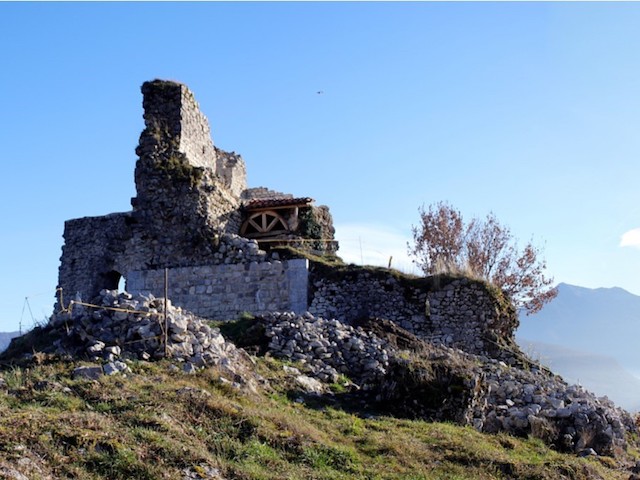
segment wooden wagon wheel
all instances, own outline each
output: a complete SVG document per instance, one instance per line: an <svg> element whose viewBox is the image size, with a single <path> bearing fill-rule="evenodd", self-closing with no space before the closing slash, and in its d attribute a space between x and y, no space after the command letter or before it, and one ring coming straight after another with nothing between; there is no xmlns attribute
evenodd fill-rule
<svg viewBox="0 0 640 480"><path fill-rule="evenodd" d="M288 231L286 221L276 212L269 210L251 214L247 220L244 223L241 229L241 235L248 235L255 234L262 235L274 232Z"/></svg>

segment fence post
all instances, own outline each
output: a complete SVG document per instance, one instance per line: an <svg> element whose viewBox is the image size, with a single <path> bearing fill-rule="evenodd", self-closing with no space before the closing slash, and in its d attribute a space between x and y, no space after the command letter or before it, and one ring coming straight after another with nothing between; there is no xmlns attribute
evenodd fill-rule
<svg viewBox="0 0 640 480"><path fill-rule="evenodd" d="M168 318L167 314L168 292L168 268L165 268L164 271L164 342L165 358L168 358L168 351L169 353L168 344Z"/></svg>

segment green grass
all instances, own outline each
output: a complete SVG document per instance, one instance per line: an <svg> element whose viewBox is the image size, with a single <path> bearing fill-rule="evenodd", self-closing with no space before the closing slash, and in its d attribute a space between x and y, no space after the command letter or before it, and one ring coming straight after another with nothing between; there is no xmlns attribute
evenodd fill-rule
<svg viewBox="0 0 640 480"><path fill-rule="evenodd" d="M258 368L271 381L272 389L258 395L243 394L220 384L214 371L208 370L189 376L170 372L167 362L131 364L133 373L126 378L115 376L93 381L71 379L74 362L56 362L4 370L3 376L13 378L8 389L0 394L0 465L18 465L17 460L27 456L37 465L38 471L32 478L135 479L180 478L183 468L196 470L204 465L219 469L225 478L242 479L541 479L627 479L629 473L620 469L617 460L581 459L552 451L537 440L515 438L505 435L482 435L472 429L445 423L404 420L386 416L367 417L344 410L336 399L307 403L290 400L286 383L282 382L282 363L271 359L259 359ZM50 379L43 389L40 379Z"/></svg>

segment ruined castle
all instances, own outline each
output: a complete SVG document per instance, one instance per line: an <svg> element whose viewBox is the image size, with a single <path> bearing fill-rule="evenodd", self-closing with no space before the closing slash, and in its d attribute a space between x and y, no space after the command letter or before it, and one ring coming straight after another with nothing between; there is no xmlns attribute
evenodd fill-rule
<svg viewBox="0 0 640 480"><path fill-rule="evenodd" d="M200 111L192 92L183 84L156 80L142 85L145 127L136 150L138 157L135 170L136 197L131 200L133 211L71 220L65 223L63 251L59 273L59 286L67 296L74 295L88 302L103 289L116 289L122 276L129 291L147 290L156 293L165 268L169 270L172 300L200 314L216 317L236 314L240 311L299 310L306 307L298 299L298 271L305 268L304 262L266 262L267 257L260 247L281 244L294 245L322 252L333 252L337 249L331 217L327 208L314 206L311 198L275 192L265 188L247 188L245 163L241 156L221 150L213 145L208 121Z"/></svg>
<svg viewBox="0 0 640 480"><path fill-rule="evenodd" d="M90 377L127 371L129 366L118 358L149 360L169 357L183 362L185 373L213 365L239 385L255 389L257 384L247 353L228 342L207 320L236 320L244 311L256 315L255 322L263 326L269 354L303 363L320 382L336 382L341 372L387 399L401 414L455 421L483 431L533 435L562 450L585 454L613 454L625 446L627 433L637 431L632 418L608 401L565 382L522 355L513 339L518 317L510 301L496 288L482 281L456 276L411 277L389 269L346 265L334 258L338 248L328 207L314 206L312 199L275 192L265 188L247 188L244 161L240 156L214 147L208 123L188 87L177 83L157 80L142 85L145 126L140 138L135 175L137 193L129 212L66 221L59 274L58 307L46 327L48 338L59 337L44 351L87 355L105 365L76 367L74 374ZM127 292L114 291L123 277ZM171 304L160 298L166 293ZM383 336L374 333L379 326Z"/></svg>
<svg viewBox="0 0 640 480"><path fill-rule="evenodd" d="M497 343L511 342L517 322L515 314L504 307L482 283L462 279L441 285L428 285L423 281L401 278L386 269L373 270L359 267L328 272L303 256L281 258L272 248L277 245L288 245L319 255L334 254L338 248L328 207L314 205L312 199L247 186L245 163L240 155L223 151L213 145L208 121L200 111L193 94L186 86L175 82L155 80L142 85L145 127L136 150L138 157L135 170L136 197L131 200L132 211L70 220L65 223L63 251L59 271L59 307L66 307L72 298L90 302L103 290L115 290L123 277L126 290L133 293L148 292L160 297L164 294L166 272L169 297L174 304L203 317L222 320L234 319L243 312L259 314L276 311L310 312L316 315L348 322L364 317L386 318L431 341L459 347L470 352L498 355Z"/></svg>

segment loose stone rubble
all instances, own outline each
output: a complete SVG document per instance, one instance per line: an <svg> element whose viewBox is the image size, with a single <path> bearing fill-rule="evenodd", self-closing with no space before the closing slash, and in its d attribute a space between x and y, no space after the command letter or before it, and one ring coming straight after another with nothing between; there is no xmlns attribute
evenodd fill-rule
<svg viewBox="0 0 640 480"><path fill-rule="evenodd" d="M599 454L613 455L617 447L624 447L626 431L635 431L633 420L629 414L605 398L599 398L579 386L569 386L559 377L532 364L516 367L497 360L465 353L459 350L428 344L415 339L425 345L421 355L426 356L430 378L429 398L425 398L425 392L414 396L410 390L398 389L399 369L419 369L407 359L406 352L360 327L355 328L335 320L327 320L308 314L274 313L263 318L266 323L266 335L270 338L269 349L274 356L298 361L310 367L311 375L324 382L335 382L341 373L372 390L380 391L378 398L398 402L396 406L410 404L408 413L414 416L429 416L444 420L453 420L468 424L480 431L492 433L505 432L523 436L531 434L561 450L584 454L590 449ZM433 400L437 393L442 393L441 405L421 410L419 404ZM446 404L459 404L454 410ZM443 386L435 386L439 381Z"/></svg>
<svg viewBox="0 0 640 480"><path fill-rule="evenodd" d="M200 368L212 366L218 368L225 378L235 386L255 390L258 377L253 372L253 362L245 351L226 341L217 328L210 327L205 320L167 303L166 319L168 328L166 349L164 342L164 300L149 295L122 293L112 290L103 290L93 303L95 307L77 304L71 306L71 311L57 314L50 319L50 325L64 332L64 336L53 344L54 353L80 355L87 355L91 360L103 362L103 366L79 367L73 375L93 379L103 374L108 375L128 372L128 365L121 360L130 359L150 360L168 357L182 363L185 373L191 373Z"/></svg>
<svg viewBox="0 0 640 480"><path fill-rule="evenodd" d="M635 431L634 419L625 411L617 407L605 397L600 398L578 385L568 385L562 378L540 369L533 368L529 370L511 367L494 360L489 360L475 369L476 377L481 379L481 392L472 408L473 412L472 424L478 430L491 433L503 431L519 435L533 434L562 451L571 451L584 454L590 447L599 454L614 455L616 447L624 447L626 431Z"/></svg>
<svg viewBox="0 0 640 480"><path fill-rule="evenodd" d="M319 381L326 385L340 381L343 375L380 402L388 404L397 413L409 416L453 421L470 425L482 432L506 432L518 435L533 435L560 450L586 455L592 453L612 455L625 445L625 433L637 430L630 415L605 398L599 398L578 386L569 386L559 377L525 359L520 365L509 365L502 361L427 342L394 325L395 335L411 336L414 347L400 346L386 338L382 329L377 335L368 329L314 316L310 313L272 312L258 319L264 324L270 354L304 364L309 377L300 375L300 387L309 392L322 392ZM73 305L72 310L52 316L49 324L65 335L51 347L58 353L85 355L103 365L78 368L73 375L96 378L102 374L126 374L129 368L124 360L133 358L145 360L170 357L183 363L183 371L189 373L206 366L217 367L229 383L255 391L260 380L247 353L225 340L218 329L210 327L205 321L168 303L166 316L168 328L166 350L164 343L164 301L149 295L103 290L94 302L98 307Z"/></svg>
<svg viewBox="0 0 640 480"><path fill-rule="evenodd" d="M266 322L266 334L270 339L269 348L275 356L301 362L309 366L315 377L322 381L331 383L337 381L342 373L356 382L366 386L383 377L389 364L388 344L380 338L361 329L344 324L336 320L328 320L306 313L302 315L275 312L263 317Z"/></svg>

